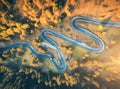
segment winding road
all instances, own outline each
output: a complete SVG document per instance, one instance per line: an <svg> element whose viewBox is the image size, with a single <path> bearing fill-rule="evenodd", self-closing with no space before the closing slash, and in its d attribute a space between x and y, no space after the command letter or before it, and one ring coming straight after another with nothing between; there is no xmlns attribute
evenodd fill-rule
<svg viewBox="0 0 120 89"><path fill-rule="evenodd" d="M49 54L41 54L36 51L29 43L25 42L18 42L8 46L2 47L0 48L0 52L2 52L6 50L10 49L14 47L17 47L23 45L27 46L35 56L42 58L46 58L52 61L55 66L56 67L58 71L64 71L66 68L66 63L62 54L62 53L58 47L57 43L52 39L47 36L46 35L46 34L50 34L56 37L58 37L66 41L71 42L71 43L81 47L89 51L97 53L98 52L100 52L104 50L104 42L97 36L93 33L77 25L76 22L81 21L90 23L99 24L105 25L107 26L111 26L120 27L120 23L116 22L110 22L100 21L95 19L83 17L78 17L80 16L72 18L71 23L71 25L74 29L79 31L89 36L95 40L99 43L99 48L93 48L84 43L79 42L75 40L73 40L73 39L58 33L50 29L43 29L40 34L40 38L38 39L43 39L47 41L47 43L46 44L44 43L43 45L47 45L49 43L54 50L56 50L59 59L57 60L55 59L53 55Z"/></svg>

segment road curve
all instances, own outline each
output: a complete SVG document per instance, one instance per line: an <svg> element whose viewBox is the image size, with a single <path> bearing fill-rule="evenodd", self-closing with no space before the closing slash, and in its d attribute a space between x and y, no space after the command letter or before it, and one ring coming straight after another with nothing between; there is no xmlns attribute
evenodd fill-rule
<svg viewBox="0 0 120 89"><path fill-rule="evenodd" d="M47 36L46 35L46 34L50 34L60 38L71 43L81 47L87 50L93 52L97 52L95 53L103 51L104 47L104 43L98 36L91 32L77 25L76 22L81 21L90 23L99 24L105 25L107 26L111 26L120 27L120 23L116 22L110 22L100 21L95 19L83 17L78 17L80 16L72 18L71 23L71 25L74 29L79 31L89 36L95 40L99 43L99 48L93 48L89 46L84 43L79 42L75 40L73 40L73 39L58 33L50 29L43 29L40 34L40 39L43 39L47 41L46 45L47 44L49 43L54 50L56 50L59 59L57 60L55 59L53 55L49 54L41 54L36 51L29 43L25 42L19 42L12 44L8 46L2 47L0 48L0 52L2 52L6 50L10 49L14 47L17 47L23 45L27 46L35 56L42 58L47 58L52 61L58 71L64 71L66 68L66 63L62 54L59 48L58 47L57 43L52 39Z"/></svg>

